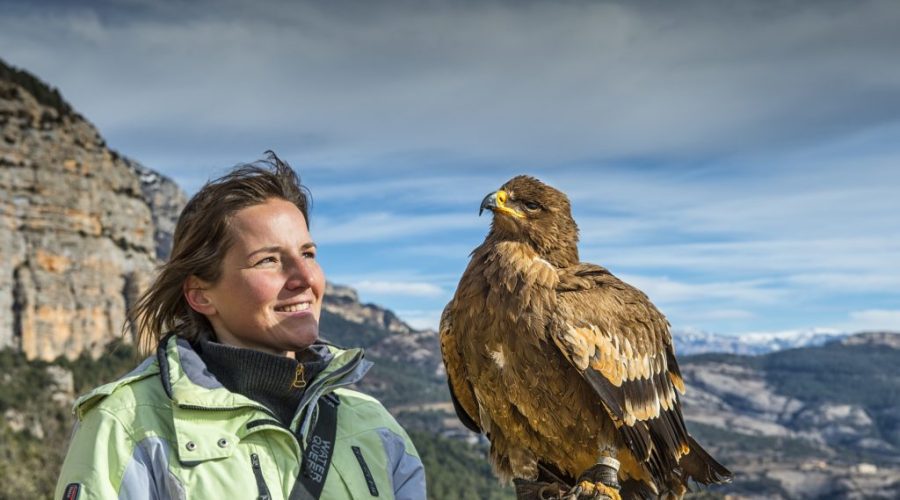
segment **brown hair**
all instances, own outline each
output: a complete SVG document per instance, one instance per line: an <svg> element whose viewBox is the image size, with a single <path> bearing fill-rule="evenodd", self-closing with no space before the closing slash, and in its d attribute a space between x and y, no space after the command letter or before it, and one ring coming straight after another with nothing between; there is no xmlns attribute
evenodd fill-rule
<svg viewBox="0 0 900 500"><path fill-rule="evenodd" d="M171 331L191 341L196 341L202 332L213 332L206 317L190 308L183 294L183 284L192 275L208 283L215 283L221 276L223 259L234 240L229 226L233 215L241 209L260 204L271 198L283 199L296 205L302 213L309 228L308 207L311 195L290 166L281 160L271 151L266 151L267 158L253 163L238 165L224 176L206 183L187 203L180 215L174 232L172 252L168 261L160 267L158 274L153 282L130 311L125 327L134 332L139 351L143 353L151 352L165 333Z"/></svg>

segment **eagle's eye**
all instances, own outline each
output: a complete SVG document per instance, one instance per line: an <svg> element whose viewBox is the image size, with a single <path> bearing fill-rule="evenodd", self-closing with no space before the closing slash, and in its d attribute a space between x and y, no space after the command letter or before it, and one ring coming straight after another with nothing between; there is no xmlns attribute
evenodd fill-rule
<svg viewBox="0 0 900 500"><path fill-rule="evenodd" d="M531 211L534 211L540 208L540 206L538 203L531 201L525 201L524 204L525 208Z"/></svg>

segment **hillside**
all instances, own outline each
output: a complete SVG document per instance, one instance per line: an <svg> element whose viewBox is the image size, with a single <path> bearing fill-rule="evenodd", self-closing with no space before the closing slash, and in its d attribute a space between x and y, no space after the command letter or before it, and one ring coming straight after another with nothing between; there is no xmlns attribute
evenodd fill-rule
<svg viewBox="0 0 900 500"><path fill-rule="evenodd" d="M689 391L684 400L684 411L690 429L714 450L716 455L736 471L735 483L724 490L745 494L755 493L763 498L900 498L900 334L883 332L859 334L817 347L794 349L753 357L717 354L700 355L683 359L682 369Z"/></svg>

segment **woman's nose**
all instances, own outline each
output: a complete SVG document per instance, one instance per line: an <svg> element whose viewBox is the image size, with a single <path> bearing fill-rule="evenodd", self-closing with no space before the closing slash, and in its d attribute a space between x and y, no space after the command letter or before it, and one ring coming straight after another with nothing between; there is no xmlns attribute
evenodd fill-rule
<svg viewBox="0 0 900 500"><path fill-rule="evenodd" d="M316 278L316 274L313 269L315 265L314 262L301 256L292 259L287 271L288 277L286 287L292 289L309 287Z"/></svg>

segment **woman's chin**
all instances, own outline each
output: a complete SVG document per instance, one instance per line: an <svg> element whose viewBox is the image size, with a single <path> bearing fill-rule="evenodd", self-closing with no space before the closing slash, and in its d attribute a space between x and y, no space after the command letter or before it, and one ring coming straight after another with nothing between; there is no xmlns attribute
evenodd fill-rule
<svg viewBox="0 0 900 500"><path fill-rule="evenodd" d="M297 351L305 349L309 347L317 341L319 337L318 332L318 327L316 324L315 328L305 328L294 331L284 338L290 345L288 350Z"/></svg>

